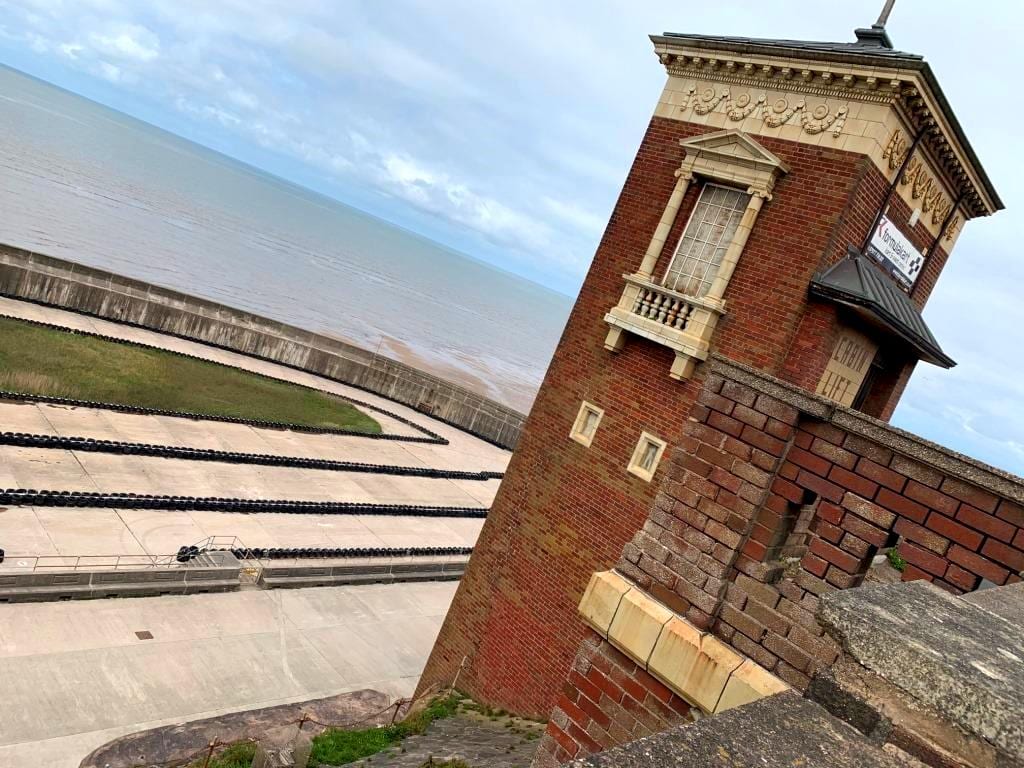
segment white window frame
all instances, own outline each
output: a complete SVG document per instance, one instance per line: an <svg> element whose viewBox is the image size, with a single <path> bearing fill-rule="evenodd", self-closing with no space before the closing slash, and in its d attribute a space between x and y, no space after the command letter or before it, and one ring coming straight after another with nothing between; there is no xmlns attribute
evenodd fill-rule
<svg viewBox="0 0 1024 768"><path fill-rule="evenodd" d="M709 188L716 187L739 193L749 203L750 194L737 187L715 181L704 181L701 185L698 196L676 243L661 281L661 285L684 294L685 292L676 287L669 284L673 266L679 255L679 250L698 210L701 198ZM698 293L685 295L704 296L714 282L715 274L709 274L699 282L708 284ZM716 250L724 244L726 252L735 236L735 229L728 241L721 242L716 246ZM742 207L738 212L737 229L743 216L744 210ZM715 273L722 264L720 260L715 267Z"/></svg>
<svg viewBox="0 0 1024 768"><path fill-rule="evenodd" d="M597 432L604 415L604 410L593 404L587 401L582 401L579 411L570 432L570 438L585 447L590 447ZM588 435L584 430L588 414L594 413L597 417L592 430Z"/></svg>
<svg viewBox="0 0 1024 768"><path fill-rule="evenodd" d="M636 445L627 469L629 473L647 482L652 480L657 470L667 445L665 441L643 430ZM648 445L653 445L656 450L654 457L648 469L641 465Z"/></svg>

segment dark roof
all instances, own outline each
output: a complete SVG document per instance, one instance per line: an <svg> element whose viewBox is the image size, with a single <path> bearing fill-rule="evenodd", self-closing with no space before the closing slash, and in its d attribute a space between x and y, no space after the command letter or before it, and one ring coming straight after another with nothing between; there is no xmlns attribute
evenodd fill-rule
<svg viewBox="0 0 1024 768"><path fill-rule="evenodd" d="M824 57L831 61L852 64L902 67L919 71L932 92L944 116L949 122L958 144L962 147L996 209L1001 210L1004 206L971 145L929 65L920 54L895 50L883 26L875 25L869 28L855 30L856 42L822 42L691 34L666 32L660 39L665 42L681 42L696 48L723 49L740 54L784 55L794 58L819 59ZM656 43L660 38L652 37Z"/></svg>
<svg viewBox="0 0 1024 768"><path fill-rule="evenodd" d="M851 246L846 257L812 279L809 290L812 295L863 310L914 348L922 360L950 369L957 364L942 349L910 298L864 256Z"/></svg>
<svg viewBox="0 0 1024 768"><path fill-rule="evenodd" d="M751 52L764 52L769 49L780 50L784 49L790 53L803 51L809 54L838 54L848 57L851 62L860 63L882 60L891 65L901 61L922 64L925 58L919 54L895 50L884 28L875 27L868 29L859 29L854 32L858 40L851 42L833 42L754 38L730 36L702 35L665 32L664 37L684 40L697 44L719 44L731 50L747 49Z"/></svg>

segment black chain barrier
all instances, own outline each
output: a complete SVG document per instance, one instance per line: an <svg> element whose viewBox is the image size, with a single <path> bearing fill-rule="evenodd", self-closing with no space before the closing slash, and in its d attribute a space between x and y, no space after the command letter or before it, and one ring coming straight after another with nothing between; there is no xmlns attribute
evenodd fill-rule
<svg viewBox="0 0 1024 768"><path fill-rule="evenodd" d="M180 563L187 563L207 552L229 552L240 560L257 559L334 559L416 557L457 556L467 556L473 553L473 547L420 547L398 548L389 547L369 548L322 548L318 547L306 548L251 548L247 547L219 548L200 547L196 545L190 545L179 547L175 560Z"/></svg>
<svg viewBox="0 0 1024 768"><path fill-rule="evenodd" d="M80 437L11 432L2 432L0 436L0 445L146 456L227 463L273 466L444 479L485 480L502 479L505 473L489 471L468 471L342 461L268 454L260 454L130 442Z"/></svg>
<svg viewBox="0 0 1024 768"><path fill-rule="evenodd" d="M439 518L486 518L489 510L484 508L348 502L280 500L179 496L126 493L109 493L23 489L7 489L0 492L0 506L89 507L108 508L198 511L214 511L238 513L264 513L342 515L404 516Z"/></svg>

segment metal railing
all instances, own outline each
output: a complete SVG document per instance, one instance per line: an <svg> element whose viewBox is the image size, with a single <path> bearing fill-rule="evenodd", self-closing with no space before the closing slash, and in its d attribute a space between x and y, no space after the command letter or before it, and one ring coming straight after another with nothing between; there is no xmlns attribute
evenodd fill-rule
<svg viewBox="0 0 1024 768"><path fill-rule="evenodd" d="M189 563L178 562L178 553L167 555L136 554L132 555L26 555L7 554L0 568L3 572L90 571L144 570L187 567ZM245 549L237 536L209 536L193 545L201 552L213 549Z"/></svg>
<svg viewBox="0 0 1024 768"><path fill-rule="evenodd" d="M222 550L232 550L240 561L244 580L250 582L258 581L260 572L267 567L312 567L329 562L357 568L361 566L379 569L386 564L386 570L376 572L394 576L396 566L410 565L428 560L441 565L440 574L459 570L468 562L469 554L434 554L370 555L358 557L258 557L254 556L238 537L225 535L208 537L187 548L200 554ZM0 567L1 573L32 573L52 571L109 571L171 569L196 566L196 554L184 562L178 561L179 553L165 555L138 554L134 555L7 555Z"/></svg>

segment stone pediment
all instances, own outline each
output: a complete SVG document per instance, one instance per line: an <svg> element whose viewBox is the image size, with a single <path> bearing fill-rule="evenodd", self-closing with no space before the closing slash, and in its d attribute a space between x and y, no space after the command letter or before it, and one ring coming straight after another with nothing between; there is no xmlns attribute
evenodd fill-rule
<svg viewBox="0 0 1024 768"><path fill-rule="evenodd" d="M709 160L743 165L747 167L755 167L761 170L788 172L788 168L783 161L744 132L734 129L720 131L682 140L680 143L689 158Z"/></svg>

